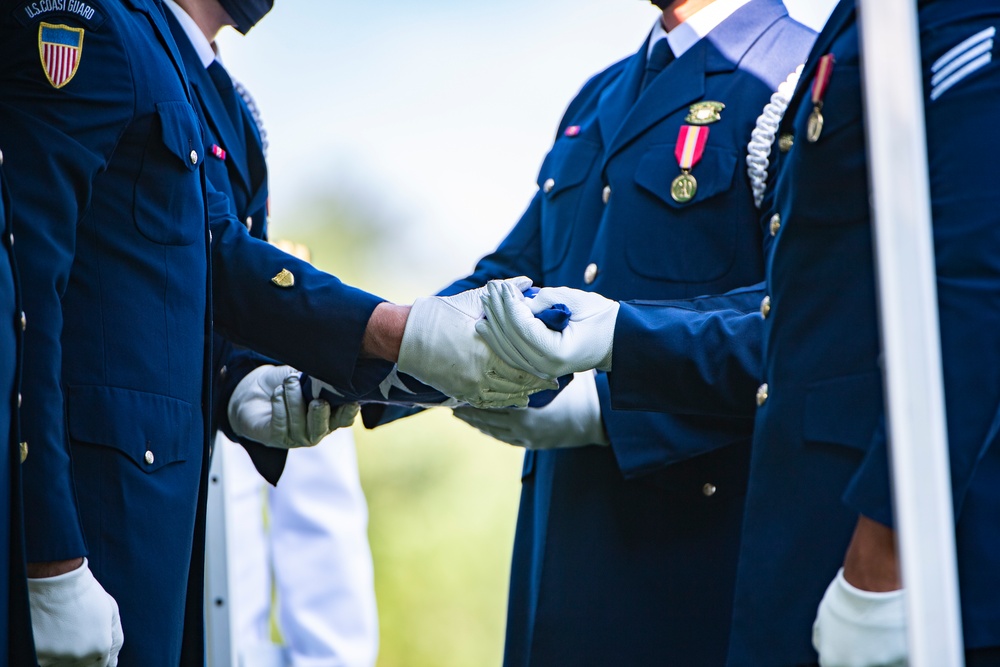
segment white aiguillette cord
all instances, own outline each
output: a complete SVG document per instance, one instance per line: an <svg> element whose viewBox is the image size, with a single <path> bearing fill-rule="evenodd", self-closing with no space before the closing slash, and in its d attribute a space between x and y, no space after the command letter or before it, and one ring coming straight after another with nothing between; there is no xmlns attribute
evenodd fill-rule
<svg viewBox="0 0 1000 667"><path fill-rule="evenodd" d="M756 126L751 135L746 160L756 208L760 208L767 185L769 158L780 125L803 69L801 64L779 87L770 100L757 120Z"/></svg>

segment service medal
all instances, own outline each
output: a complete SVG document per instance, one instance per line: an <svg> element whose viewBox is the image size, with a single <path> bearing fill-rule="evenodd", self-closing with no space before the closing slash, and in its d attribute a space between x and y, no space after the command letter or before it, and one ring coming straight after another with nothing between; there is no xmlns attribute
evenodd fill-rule
<svg viewBox="0 0 1000 667"><path fill-rule="evenodd" d="M671 195L674 200L679 203L686 203L691 201L697 193L697 180L689 172L685 171L673 180L671 187Z"/></svg>
<svg viewBox="0 0 1000 667"><path fill-rule="evenodd" d="M698 184L696 178L691 174L691 170L702 158L709 133L709 126L697 126L685 125L680 128L675 150L675 154L682 173L674 179L671 185L671 197L677 202L683 204L693 200L697 192Z"/></svg>
<svg viewBox="0 0 1000 667"><path fill-rule="evenodd" d="M824 123L824 118L822 112L824 98L831 79L835 61L834 54L827 54L820 59L812 87L812 93L811 97L814 108L808 120L807 133L807 140L812 143L817 142L822 134Z"/></svg>
<svg viewBox="0 0 1000 667"><path fill-rule="evenodd" d="M814 143L818 141L822 133L824 122L824 118L821 111L821 107L815 107L808 120L807 131L807 138L809 142Z"/></svg>

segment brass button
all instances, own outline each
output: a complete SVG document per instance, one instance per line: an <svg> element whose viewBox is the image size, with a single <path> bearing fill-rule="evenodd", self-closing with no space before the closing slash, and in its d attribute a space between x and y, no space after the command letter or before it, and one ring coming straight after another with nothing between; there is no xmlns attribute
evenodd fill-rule
<svg viewBox="0 0 1000 667"><path fill-rule="evenodd" d="M767 318L770 312L771 308L771 300L770 296L765 296L762 301L760 306L760 310L761 316L765 319Z"/></svg>
<svg viewBox="0 0 1000 667"><path fill-rule="evenodd" d="M193 165L197 165L199 158L197 151L193 150L192 150L189 155L190 160Z"/></svg>
<svg viewBox="0 0 1000 667"><path fill-rule="evenodd" d="M794 144L794 135L790 133L786 133L779 136L778 145L780 152L785 153L790 151Z"/></svg>
<svg viewBox="0 0 1000 667"><path fill-rule="evenodd" d="M27 441L19 443L20 457L20 461L23 465L28 455L28 443Z"/></svg>
<svg viewBox="0 0 1000 667"><path fill-rule="evenodd" d="M547 194L551 192L555 186L555 180L549 177L543 184L542 188L543 192Z"/></svg>
<svg viewBox="0 0 1000 667"><path fill-rule="evenodd" d="M145 453L144 460L147 465L152 465L155 459L154 454L148 449Z"/></svg>
<svg viewBox="0 0 1000 667"><path fill-rule="evenodd" d="M26 330L26 316L24 312L22 310L20 317L20 324L22 331L22 332Z"/></svg>
<svg viewBox="0 0 1000 667"><path fill-rule="evenodd" d="M245 221L246 229L247 227L248 231L252 229L253 224L253 220L252 216L248 216Z"/></svg>
<svg viewBox="0 0 1000 667"><path fill-rule="evenodd" d="M611 188L608 184L603 188L602 195L602 199L604 204L608 204L611 194Z"/></svg>
<svg viewBox="0 0 1000 667"><path fill-rule="evenodd" d="M596 279L598 272L598 266L594 263L590 263L586 268L584 272L584 280L585 284L589 285L593 283Z"/></svg>
<svg viewBox="0 0 1000 667"><path fill-rule="evenodd" d="M220 379L225 379L227 375L228 371L227 366L223 365L220 369L219 371L219 375Z"/></svg>
<svg viewBox="0 0 1000 667"><path fill-rule="evenodd" d="M769 388L767 383L763 383L765 384L760 385L757 391L756 396L756 402L758 406L763 406L768 398L768 392Z"/></svg>
<svg viewBox="0 0 1000 667"><path fill-rule="evenodd" d="M702 493L707 497L711 497L716 493L717 489L715 485L710 483L706 483L702 488Z"/></svg>
<svg viewBox="0 0 1000 667"><path fill-rule="evenodd" d="M776 213L770 219L769 227L769 231L771 236L776 236L781 226L781 219L780 214Z"/></svg>

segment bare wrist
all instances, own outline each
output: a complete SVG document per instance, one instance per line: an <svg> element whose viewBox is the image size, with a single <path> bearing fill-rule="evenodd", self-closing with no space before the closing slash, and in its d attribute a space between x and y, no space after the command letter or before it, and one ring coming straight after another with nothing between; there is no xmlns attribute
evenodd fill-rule
<svg viewBox="0 0 1000 667"><path fill-rule="evenodd" d="M384 359L395 363L398 359L403 334L411 306L401 306L385 302L377 306L372 313L363 336L361 353L364 357Z"/></svg>
<svg viewBox="0 0 1000 667"><path fill-rule="evenodd" d="M858 521L844 561L844 579L855 588L872 592L888 592L902 588L897 550L894 530L862 515Z"/></svg>
<svg viewBox="0 0 1000 667"><path fill-rule="evenodd" d="M32 579L47 578L56 576L70 572L80 568L84 562L83 557L73 559L56 561L27 563L27 576Z"/></svg>

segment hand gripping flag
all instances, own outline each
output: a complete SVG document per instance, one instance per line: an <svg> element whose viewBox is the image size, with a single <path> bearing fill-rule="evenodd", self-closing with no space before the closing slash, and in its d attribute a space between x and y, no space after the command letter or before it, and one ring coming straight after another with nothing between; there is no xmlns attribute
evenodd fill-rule
<svg viewBox="0 0 1000 667"><path fill-rule="evenodd" d="M408 375L398 373L394 367L386 376L386 364L382 362L359 363L357 374L377 374L383 378L377 388L365 394L358 395L345 392L306 374L301 375L301 386L306 403L315 398L326 400L333 406L354 402L367 403L377 403L407 407L455 407L465 404L454 399ZM556 304L536 315L550 329L561 332L568 325L571 313L564 304ZM559 389L536 392L529 397L529 407L541 407L551 402L555 397L573 378L571 374L558 378ZM537 288L530 288L525 294L530 298L537 292Z"/></svg>

